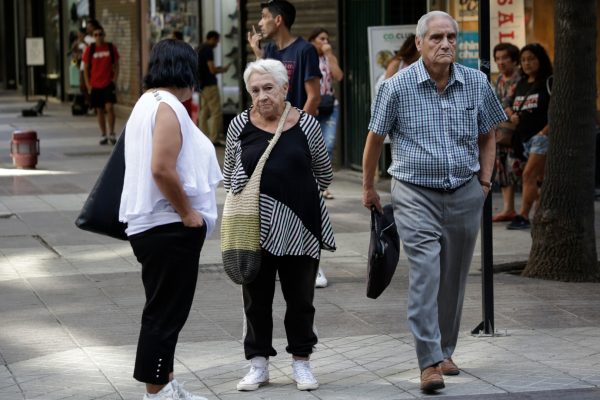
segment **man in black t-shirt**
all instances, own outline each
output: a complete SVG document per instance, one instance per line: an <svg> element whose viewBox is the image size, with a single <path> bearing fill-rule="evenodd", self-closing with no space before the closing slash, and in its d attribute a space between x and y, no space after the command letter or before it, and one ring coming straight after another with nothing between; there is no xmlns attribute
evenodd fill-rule
<svg viewBox="0 0 600 400"><path fill-rule="evenodd" d="M256 32L253 25L253 32L248 32L248 41L254 53L257 58L270 58L279 60L284 64L288 72L289 84L287 99L294 106L299 108L312 115L316 116L320 98L320 81L321 75L317 51L313 46L302 38L293 36L290 31L295 19L296 11L294 6L286 0L274 0L261 4L262 11L260 20L258 24L260 32ZM273 40L261 49L260 40L268 38Z"/></svg>
<svg viewBox="0 0 600 400"><path fill-rule="evenodd" d="M216 67L214 63L214 49L220 41L220 34L215 31L209 31L206 37L206 41L200 45L197 51L198 55L199 73L200 102L199 125L202 132L210 139L213 144L218 145L223 136L223 126L222 109L217 81L216 74L227 72L229 65Z"/></svg>

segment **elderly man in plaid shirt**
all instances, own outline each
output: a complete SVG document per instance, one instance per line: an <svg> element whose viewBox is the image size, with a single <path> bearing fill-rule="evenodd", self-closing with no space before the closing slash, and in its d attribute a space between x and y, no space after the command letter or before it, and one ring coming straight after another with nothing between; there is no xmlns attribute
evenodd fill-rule
<svg viewBox="0 0 600 400"><path fill-rule="evenodd" d="M420 18L416 31L416 45L422 56L419 60L383 83L376 97L363 156L363 206L381 210L380 199L374 187L374 175L385 136L390 135L393 162L388 170L392 177L392 199L397 227L409 261L409 279L408 322L414 338L421 375L421 390L431 392L444 388L443 375L457 375L460 371L451 358L457 342L467 276L479 228L483 203L491 188L491 178L495 155L495 139L491 128L507 118L484 73L454 63L458 26L452 16L440 11L433 11Z"/></svg>

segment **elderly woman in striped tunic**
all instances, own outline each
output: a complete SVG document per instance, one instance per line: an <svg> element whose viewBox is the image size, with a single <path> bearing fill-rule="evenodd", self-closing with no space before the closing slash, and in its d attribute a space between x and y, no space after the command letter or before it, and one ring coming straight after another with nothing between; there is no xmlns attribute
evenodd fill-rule
<svg viewBox="0 0 600 400"><path fill-rule="evenodd" d="M236 385L239 391L255 390L269 382L268 359L277 354L272 344L272 306L277 272L287 306L284 323L288 342L286 351L292 355L293 377L299 390L315 390L319 384L312 374L309 359L318 338L313 328L315 309L313 305L315 279L318 269L321 249L335 251L335 244L329 219L321 194L332 181L332 170L318 121L302 110L292 107L285 122L282 135L270 154L262 173L260 188L260 211L262 263L256 280L242 286L245 317L243 339L245 356L251 363L250 372ZM285 108L285 100L288 89L288 75L285 66L278 60L264 59L249 64L244 73L244 81L252 99L252 106L233 119L228 129L224 165L224 185L227 190L237 194L243 189L274 133Z"/></svg>

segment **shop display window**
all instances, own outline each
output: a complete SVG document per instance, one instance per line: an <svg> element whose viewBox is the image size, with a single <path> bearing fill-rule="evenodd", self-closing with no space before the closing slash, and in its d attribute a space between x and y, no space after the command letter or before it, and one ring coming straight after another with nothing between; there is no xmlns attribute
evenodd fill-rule
<svg viewBox="0 0 600 400"><path fill-rule="evenodd" d="M199 2L195 0L180 1L170 0L149 0L148 16L149 20L149 41L150 49L155 44L162 39L175 36L178 31L183 36L183 40L196 48L201 41L199 34L199 23L198 19L199 11Z"/></svg>
<svg viewBox="0 0 600 400"><path fill-rule="evenodd" d="M217 6L217 11L220 15L221 31L220 45L222 65L230 65L229 70L221 75L222 90L223 112L230 114L236 114L240 109L240 104L239 81L243 78L241 68L240 36L239 9L237 0L222 0Z"/></svg>
<svg viewBox="0 0 600 400"><path fill-rule="evenodd" d="M90 14L89 0L68 0L64 5L63 13L66 17L63 27L68 36L65 57L66 74L67 80L65 81L66 93L70 95L75 95L80 93L81 77L80 68L83 52L86 46L84 39L85 33L86 22Z"/></svg>

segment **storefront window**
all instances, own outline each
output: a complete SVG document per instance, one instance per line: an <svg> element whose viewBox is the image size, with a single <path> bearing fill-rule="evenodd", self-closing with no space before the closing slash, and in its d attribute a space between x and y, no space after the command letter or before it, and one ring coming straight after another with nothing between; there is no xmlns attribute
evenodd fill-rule
<svg viewBox="0 0 600 400"><path fill-rule="evenodd" d="M241 78L240 65L240 51L239 47L240 39L238 2L234 0L225 0L220 2L221 39L222 65L230 65L229 70L222 75L222 90L223 112L227 114L236 114L240 109L239 82Z"/></svg>
<svg viewBox="0 0 600 400"><path fill-rule="evenodd" d="M195 0L180 1L168 0L149 0L149 27L148 36L149 50L159 41L164 38L173 37L181 35L184 41L196 48L201 41L199 34L199 2Z"/></svg>
<svg viewBox="0 0 600 400"><path fill-rule="evenodd" d="M67 95L74 95L80 93L80 65L85 45L84 39L85 35L85 26L90 14L89 0L68 0L64 5L63 13L64 17L64 30L66 37L64 41L65 45L64 66L65 64L65 78L64 82Z"/></svg>

